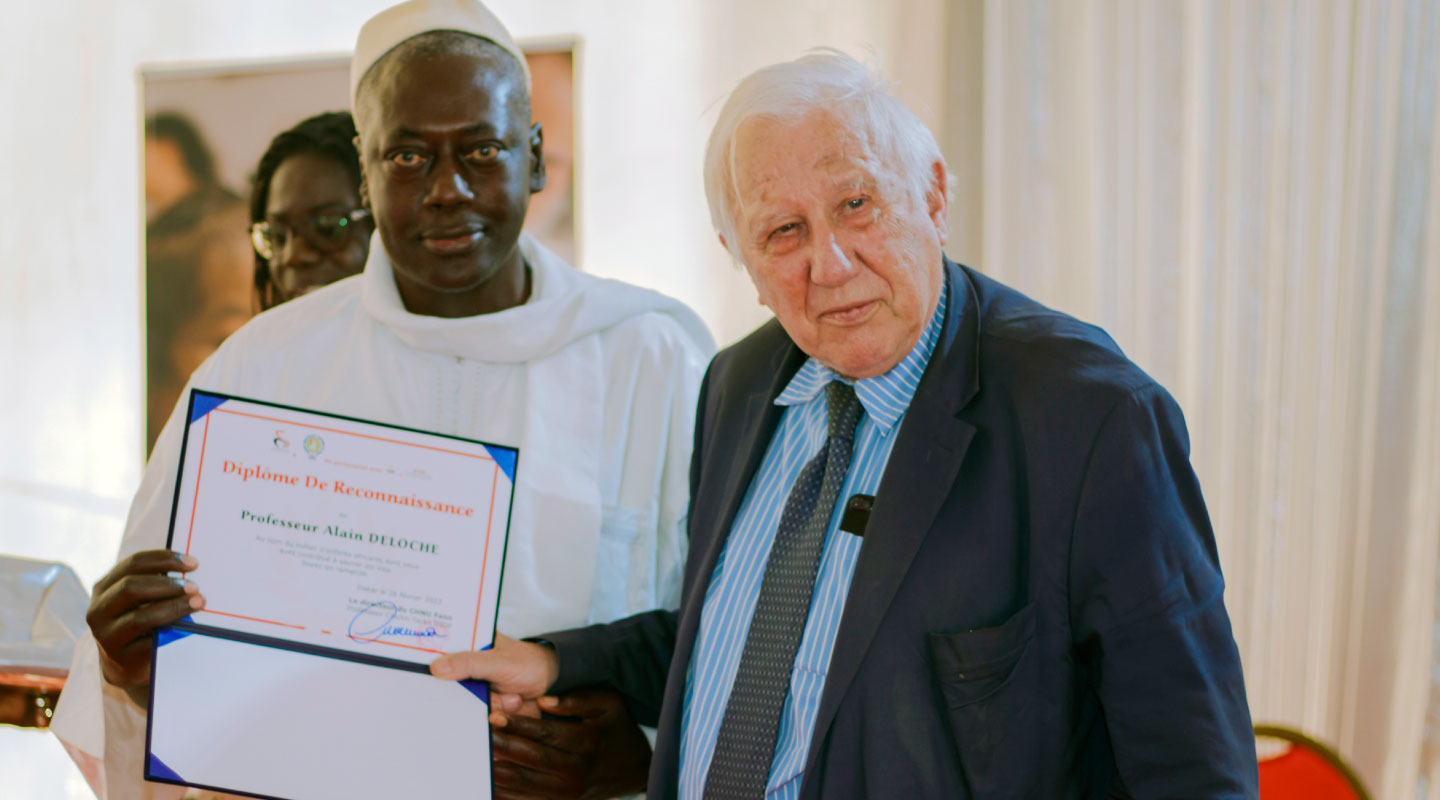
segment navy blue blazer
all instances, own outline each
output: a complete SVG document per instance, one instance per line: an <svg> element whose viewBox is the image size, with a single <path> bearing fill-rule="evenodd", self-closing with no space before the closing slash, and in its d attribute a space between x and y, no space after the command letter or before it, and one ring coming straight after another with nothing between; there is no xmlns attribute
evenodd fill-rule
<svg viewBox="0 0 1440 800"><path fill-rule="evenodd" d="M1104 332L1044 306L947 258L944 269L953 297L939 342L899 431L860 551L821 701L802 786L801 797L1016 798L1104 797L1237 798L1257 796L1256 757L1240 662L1222 597L1223 585L1213 534L1188 454L1188 436L1180 410L1168 393L1127 358ZM690 552L680 609L547 636L560 654L558 690L604 684L623 693L638 720L659 726L648 790L653 799L676 795L684 689L707 586L740 505L784 410L772 403L806 358L774 320L714 358L700 395L691 477Z"/></svg>

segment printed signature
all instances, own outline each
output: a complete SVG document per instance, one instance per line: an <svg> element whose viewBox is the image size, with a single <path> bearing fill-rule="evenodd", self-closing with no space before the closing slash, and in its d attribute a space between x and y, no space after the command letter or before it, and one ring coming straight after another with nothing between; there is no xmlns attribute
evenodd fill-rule
<svg viewBox="0 0 1440 800"><path fill-rule="evenodd" d="M432 626L417 628L391 624L398 614L398 607L391 601L377 601L362 608L350 622L347 633L350 638L357 641L370 641L389 636L399 636L417 638L429 638L445 635Z"/></svg>

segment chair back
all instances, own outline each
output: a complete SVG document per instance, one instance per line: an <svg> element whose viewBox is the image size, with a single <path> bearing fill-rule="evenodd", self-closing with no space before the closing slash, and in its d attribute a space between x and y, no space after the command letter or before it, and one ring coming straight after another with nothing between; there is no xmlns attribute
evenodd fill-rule
<svg viewBox="0 0 1440 800"><path fill-rule="evenodd" d="M1280 745L1273 754L1262 754L1259 763L1260 800L1369 800L1370 796L1352 768L1329 747L1295 730L1279 726L1255 725L1256 744L1262 744L1269 740L1280 740Z"/></svg>

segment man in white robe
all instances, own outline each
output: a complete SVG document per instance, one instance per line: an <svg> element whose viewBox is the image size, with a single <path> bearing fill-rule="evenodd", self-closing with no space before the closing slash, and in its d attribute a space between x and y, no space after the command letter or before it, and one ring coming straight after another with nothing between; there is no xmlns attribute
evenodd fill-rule
<svg viewBox="0 0 1440 800"><path fill-rule="evenodd" d="M364 272L264 313L232 336L191 378L192 387L519 447L520 453L498 628L520 636L619 618L648 608L678 606L695 397L714 342L692 310L658 293L577 272L519 231L529 194L544 185L539 128L529 124L523 60L503 27L476 2L416 2L385 11L363 28L351 72L365 175L364 193L378 225ZM81 640L53 726L101 800L181 797L182 788L142 781L146 715L142 707L153 629L188 614L190 603L203 603L204 564L184 588L165 576L180 565L164 548L183 432L184 397L159 437L128 516L118 566L97 585L90 620L94 635ZM454 45L457 30L486 46Z"/></svg>

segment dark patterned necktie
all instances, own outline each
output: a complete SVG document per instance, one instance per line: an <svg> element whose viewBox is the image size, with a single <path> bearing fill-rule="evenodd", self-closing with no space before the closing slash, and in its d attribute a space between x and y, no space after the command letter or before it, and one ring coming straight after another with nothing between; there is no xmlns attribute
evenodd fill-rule
<svg viewBox="0 0 1440 800"><path fill-rule="evenodd" d="M708 800L756 800L763 798L772 764L779 722L790 682L795 657L806 623L826 534L852 456L854 432L863 409L852 387L834 380L825 387L829 421L826 445L802 470L788 495L763 576L760 590L707 775L704 796Z"/></svg>

